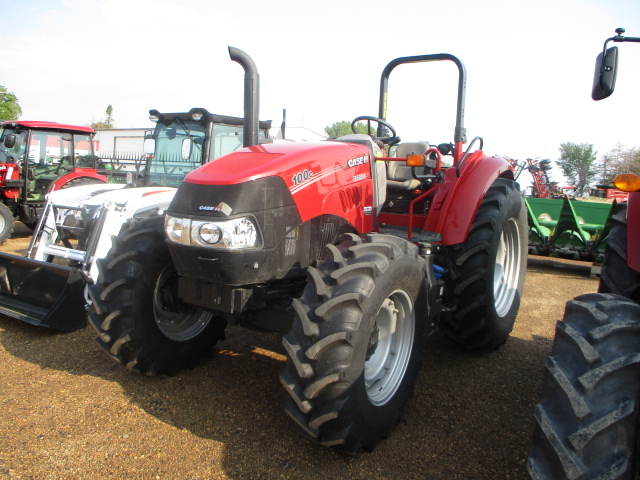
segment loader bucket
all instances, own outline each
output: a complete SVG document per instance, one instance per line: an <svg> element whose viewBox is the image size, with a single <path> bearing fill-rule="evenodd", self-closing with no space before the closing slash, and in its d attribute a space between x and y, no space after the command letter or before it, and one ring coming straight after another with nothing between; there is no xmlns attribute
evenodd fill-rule
<svg viewBox="0 0 640 480"><path fill-rule="evenodd" d="M73 268L4 253L0 253L0 313L32 324L66 332L78 330L86 325L84 290L85 282L79 271Z"/></svg>

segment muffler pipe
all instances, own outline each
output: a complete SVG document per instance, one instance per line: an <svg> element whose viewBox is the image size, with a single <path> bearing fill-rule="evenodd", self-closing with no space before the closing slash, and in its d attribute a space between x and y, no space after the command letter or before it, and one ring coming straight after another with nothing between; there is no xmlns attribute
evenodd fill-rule
<svg viewBox="0 0 640 480"><path fill-rule="evenodd" d="M256 65L248 54L237 48L228 46L230 58L241 65L245 71L244 90L244 112L243 135L243 146L246 147L259 144L259 76Z"/></svg>

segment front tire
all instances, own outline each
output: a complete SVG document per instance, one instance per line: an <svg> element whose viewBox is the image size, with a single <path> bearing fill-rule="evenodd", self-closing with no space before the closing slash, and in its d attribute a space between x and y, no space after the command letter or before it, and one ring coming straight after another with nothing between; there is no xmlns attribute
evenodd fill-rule
<svg viewBox="0 0 640 480"><path fill-rule="evenodd" d="M339 246L327 245L323 260L317 268L309 268L307 285L300 299L293 300L295 316L292 328L282 339L289 359L279 378L290 396L284 409L311 439L345 453L355 454L364 449L370 449L387 434L399 420L415 384L428 323L426 296L425 264L416 246L399 238L385 235L370 234L362 241L360 237L349 233Z"/></svg>
<svg viewBox="0 0 640 480"><path fill-rule="evenodd" d="M106 257L98 262L99 275L96 283L88 289L92 302L92 309L89 314L89 322L98 333L98 343L111 357L124 364L128 369L148 374L173 374L182 369L191 367L218 341L224 338L225 320L205 310L181 302L177 295L177 276L164 237L164 219L160 215L140 220L134 219L124 226L119 236L113 238L113 247Z"/></svg>
<svg viewBox="0 0 640 480"><path fill-rule="evenodd" d="M608 479L633 479L638 473L637 457L638 435L638 411L640 396L640 305L620 296L603 294L588 294L577 297L567 304L564 320L557 323L556 333L551 353L545 364L546 368L540 400L535 409L536 428L527 466L532 479L546 480L577 479L583 480Z"/></svg>
<svg viewBox="0 0 640 480"><path fill-rule="evenodd" d="M464 243L445 247L442 253L442 263L448 271L445 281L445 303L454 308L454 312L443 315L440 327L445 336L462 347L472 349L493 350L505 343L512 329L518 312L524 286L527 251L527 219L524 201L514 181L498 178L490 188L481 203L467 237Z"/></svg>

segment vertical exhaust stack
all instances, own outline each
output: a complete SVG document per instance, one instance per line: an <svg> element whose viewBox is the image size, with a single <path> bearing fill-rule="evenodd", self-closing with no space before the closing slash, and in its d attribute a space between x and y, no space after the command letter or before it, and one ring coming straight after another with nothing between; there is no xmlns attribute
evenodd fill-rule
<svg viewBox="0 0 640 480"><path fill-rule="evenodd" d="M233 47L229 47L229 54L231 59L241 65L245 71L244 92L244 118L243 133L244 135L243 146L246 147L259 144L259 76L256 65L248 54L237 48Z"/></svg>

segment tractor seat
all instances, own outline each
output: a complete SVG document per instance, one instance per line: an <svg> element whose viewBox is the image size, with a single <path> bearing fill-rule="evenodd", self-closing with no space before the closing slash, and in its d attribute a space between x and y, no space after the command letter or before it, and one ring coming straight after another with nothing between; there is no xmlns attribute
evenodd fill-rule
<svg viewBox="0 0 640 480"><path fill-rule="evenodd" d="M387 188L412 191L416 189L422 184L419 180L414 178L412 172L412 168L400 162L390 161L387 164ZM431 146L426 142L407 142L398 145L395 152L395 157L405 157L411 154L424 154Z"/></svg>

